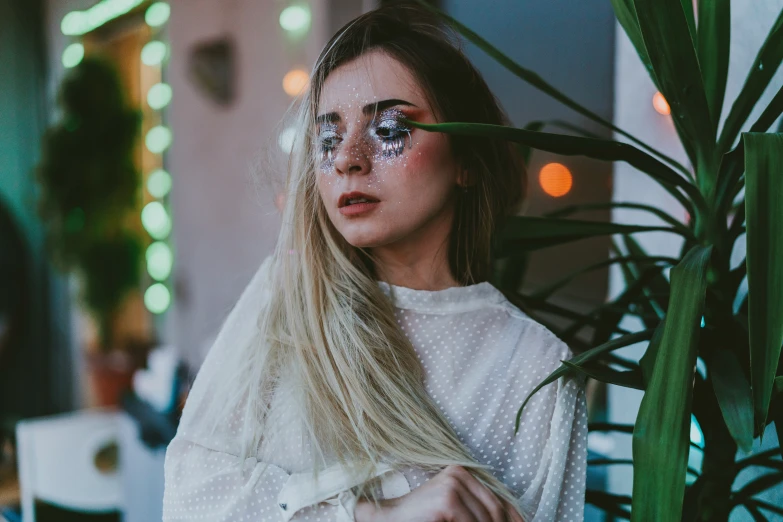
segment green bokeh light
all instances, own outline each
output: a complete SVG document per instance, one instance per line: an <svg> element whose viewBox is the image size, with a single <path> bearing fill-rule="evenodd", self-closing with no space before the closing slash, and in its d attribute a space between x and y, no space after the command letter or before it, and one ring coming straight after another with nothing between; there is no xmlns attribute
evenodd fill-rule
<svg viewBox="0 0 783 522"><path fill-rule="evenodd" d="M141 220L144 227L151 237L157 240L165 239L169 235L172 226L170 218L164 206L158 201L149 202L142 210L141 215Z"/></svg>
<svg viewBox="0 0 783 522"><path fill-rule="evenodd" d="M141 54L141 59L143 63L149 66L153 66L161 64L166 57L168 50L166 44L157 40L148 42L142 49Z"/></svg>
<svg viewBox="0 0 783 522"><path fill-rule="evenodd" d="M148 25L152 27L160 27L168 21L170 14L170 6L164 2L155 2L149 7L145 13L145 20Z"/></svg>
<svg viewBox="0 0 783 522"><path fill-rule="evenodd" d="M146 184L148 192L155 198L163 198L168 194L172 186L172 179L170 174L166 171L162 169L159 169L149 174Z"/></svg>
<svg viewBox="0 0 783 522"><path fill-rule="evenodd" d="M97 28L111 20L129 12L134 8L141 4L144 0L103 0L87 10L81 11L73 11L68 13L61 22L61 30L63 34L72 36L75 35L82 35Z"/></svg>
<svg viewBox="0 0 783 522"><path fill-rule="evenodd" d="M161 282L170 276L173 265L173 255L169 246L164 242L160 241L156 241L147 248L146 253L147 270L151 277Z"/></svg>
<svg viewBox="0 0 783 522"><path fill-rule="evenodd" d="M170 145L172 140L172 135L170 130L164 126L156 126L148 131L145 137L145 143L149 151L153 153L161 153L167 149Z"/></svg>
<svg viewBox="0 0 783 522"><path fill-rule="evenodd" d="M172 98L172 89L167 83L157 83L150 88L147 94L147 102L150 107L155 110L160 110L169 104Z"/></svg>
<svg viewBox="0 0 783 522"><path fill-rule="evenodd" d="M84 56L84 46L80 43L73 43L68 46L65 49L62 56L62 63L65 68L70 68L75 66L79 64L82 60Z"/></svg>
<svg viewBox="0 0 783 522"><path fill-rule="evenodd" d="M151 312L156 314L160 314L164 312L169 308L171 301L171 295L167 287L161 283L155 283L146 290L144 296L144 302L147 309Z"/></svg>
<svg viewBox="0 0 783 522"><path fill-rule="evenodd" d="M306 5L292 5L282 10L279 19L279 23L284 30L292 32L298 32L305 31L309 28L311 17L309 9Z"/></svg>

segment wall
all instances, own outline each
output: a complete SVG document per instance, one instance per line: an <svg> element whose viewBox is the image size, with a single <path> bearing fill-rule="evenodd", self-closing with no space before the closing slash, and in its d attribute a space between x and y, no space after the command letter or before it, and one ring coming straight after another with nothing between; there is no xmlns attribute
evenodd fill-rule
<svg viewBox="0 0 783 522"><path fill-rule="evenodd" d="M174 184L172 195L176 265L177 306L175 333L180 352L194 366L199 365L220 325L263 258L273 250L280 223L272 191L267 187L255 188L252 177L259 168L270 168L266 163L267 152L276 153L280 120L290 100L282 89L282 77L288 69L298 64L309 70L315 59L316 44L325 41L321 2L313 2L313 25L308 40L301 45L289 44L278 22L282 2L247 0L173 0L169 32L172 46L169 79L174 95L170 112L170 121L175 134L169 158ZM228 33L234 38L236 51L237 97L233 105L227 108L218 107L200 94L187 77L188 52L191 46Z"/></svg>

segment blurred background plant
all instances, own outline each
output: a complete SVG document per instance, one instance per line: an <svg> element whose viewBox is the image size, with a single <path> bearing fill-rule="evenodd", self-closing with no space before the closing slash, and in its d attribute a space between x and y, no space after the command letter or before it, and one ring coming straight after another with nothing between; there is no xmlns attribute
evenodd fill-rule
<svg viewBox="0 0 783 522"><path fill-rule="evenodd" d="M75 271L80 281L80 298L94 317L99 328L99 349L105 353L115 348L112 324L114 317L128 292L139 286L143 245L141 237L129 224L140 198L141 180L134 158L141 119L141 113L128 104L121 82L112 62L98 57L85 57L62 81L58 99L61 116L59 122L47 130L43 140L42 158L37 171L42 191L38 210L47 227L46 245L55 266L62 271Z"/></svg>
<svg viewBox="0 0 783 522"><path fill-rule="evenodd" d="M633 461L604 459L590 463L598 466L634 464L633 497L588 490L587 501L615 517L637 521L726 521L734 508L743 507L756 521L783 516L783 509L754 497L783 483L783 464L780 447L747 455L772 422L783 440L783 366L780 361L783 338L783 132L768 132L783 110L783 88L752 122L749 118L783 59L783 11L777 18L719 132L729 62L730 8L729 0L699 1L697 6L678 0L612 0L615 14L670 109L675 129L690 163L689 168L625 132L554 88L534 72L520 66L469 28L440 12L458 31L512 73L586 117L613 130L629 141L606 140L570 124L574 136L540 131L551 122L535 121L521 129L466 122L412 125L426 130L514 141L527 159L533 149L566 155L580 155L607 161L624 161L653 178L682 205L689 218L685 223L662 208L633 202L606 202L564 208L542 217L512 216L495 239L495 282L509 298L568 342L578 354L537 386L536 391L567 373L579 372L610 385L645 390L635 425L591 424L590 430L633 433ZM521 293L529 254L538 249L601 235L614 237L612 258L584 268L532 293ZM627 285L622 294L588 313L578 313L552 303L548 298L577 276L615 264L621 268ZM641 226L563 218L586 210L631 208L655 214L662 226ZM679 237L683 244L678 257L650 256L631 234L663 230ZM688 467L693 415L703 434L701 470ZM737 475L751 465L771 471L734 490ZM641 343L647 348L639 361L618 356L614 351ZM645 327L636 333L621 327L622 319L636 316ZM736 249L746 256L738 265L730 262ZM548 317L557 316L567 327L555 325ZM526 399L517 416L517 429Z"/></svg>

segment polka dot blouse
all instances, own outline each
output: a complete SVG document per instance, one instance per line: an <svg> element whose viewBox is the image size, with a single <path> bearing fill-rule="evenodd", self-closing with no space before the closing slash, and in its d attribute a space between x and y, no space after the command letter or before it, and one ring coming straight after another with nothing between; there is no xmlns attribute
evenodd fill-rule
<svg viewBox="0 0 783 522"><path fill-rule="evenodd" d="M523 411L519 431L514 435L514 420L523 400L541 380L572 355L567 345L546 328L517 309L489 282L434 291L412 289L377 281L378 285L395 303L397 321L414 346L425 370L425 387L477 461L493 466L492 472L516 494L526 522L580 522L584 520L587 444L587 417L584 381L578 377L563 377L536 393ZM280 427L265 436L265 450L237 467L237 422L228 422L217 438L200 433L198 406L209 394L211 369L220 364L229 331L233 340L253 335L253 314L264 297L262 288L271 255L260 267L224 323L191 388L177 432L167 449L165 459L164 521L224 521L285 522L291 520L352 522L355 502L350 483L343 482L339 470L325 476L317 487L307 483L310 453L285 401L294 394L280 394L280 403L272 407L269 424ZM413 468L402 471L379 470L385 499L396 497L422 486L435 474Z"/></svg>

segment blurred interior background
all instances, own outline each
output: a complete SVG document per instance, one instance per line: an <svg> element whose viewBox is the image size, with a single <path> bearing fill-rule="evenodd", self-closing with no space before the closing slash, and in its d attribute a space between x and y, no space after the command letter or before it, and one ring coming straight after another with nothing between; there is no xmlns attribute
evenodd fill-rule
<svg viewBox="0 0 783 522"><path fill-rule="evenodd" d="M281 117L308 80L308 73L322 45L342 24L384 0L0 0L0 520L161 520L164 448L173 435L188 386L226 315L276 239L282 201L274 184L258 183L257 174L280 169L293 136ZM665 100L658 94L615 18L610 0L523 2L512 0L441 0L432 2L589 109L685 163ZM528 167L529 199L525 213L537 215L574 204L632 200L651 202L681 213L671 196L627 166L533 151ZM464 46L517 127L538 120L576 125L609 139L612 133L520 81L471 44ZM728 91L736 92L782 1L732 1L732 36ZM538 251L531 260L527 280L532 289L609 255L609 238L596 238ZM580 311L595 307L622 288L622 275L605 269L577 279L556 294L552 302ZM590 421L632 422L640 399L626 388L616 393L590 381ZM628 469L591 467L587 487L627 495L631 483ZM590 433L591 457L629 456L630 438ZM665 255L678 249L665 234L650 233L639 239L651 250ZM587 520L612 518L588 505ZM610 221L610 211L593 211L584 217ZM628 211L638 224L651 218ZM691 437L698 444L698 426Z"/></svg>

